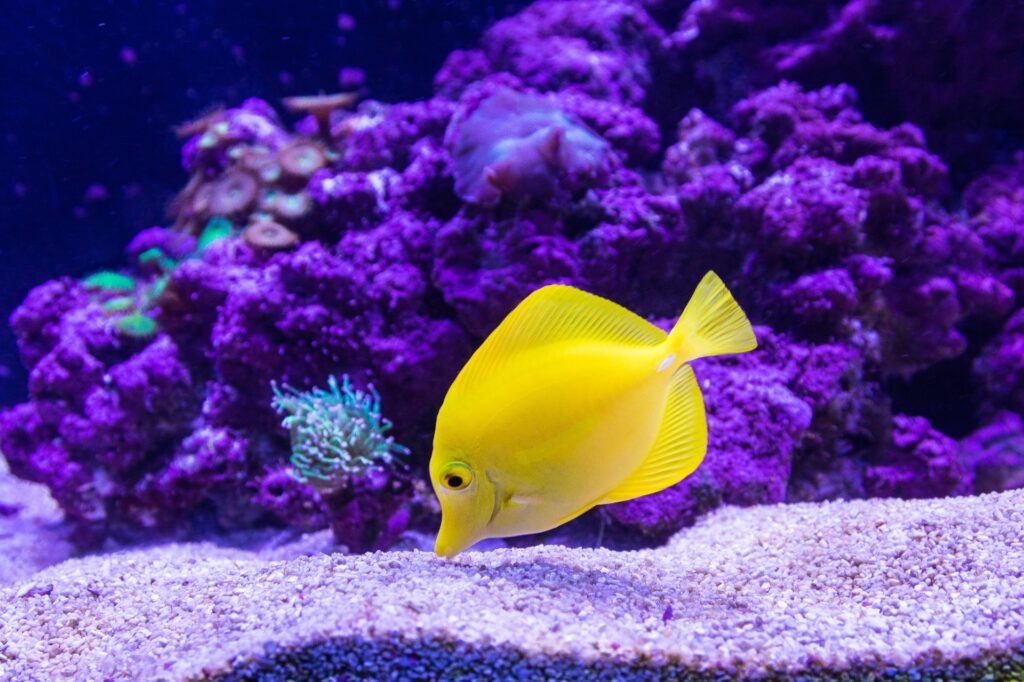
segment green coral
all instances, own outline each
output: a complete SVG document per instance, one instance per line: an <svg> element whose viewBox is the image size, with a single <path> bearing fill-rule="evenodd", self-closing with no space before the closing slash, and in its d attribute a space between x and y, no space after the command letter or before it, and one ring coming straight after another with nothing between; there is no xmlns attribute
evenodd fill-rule
<svg viewBox="0 0 1024 682"><path fill-rule="evenodd" d="M205 250L208 246L214 242L227 237L233 233L233 226L230 220L221 216L217 216L210 219L197 240L197 245L196 252L200 253Z"/></svg>
<svg viewBox="0 0 1024 682"><path fill-rule="evenodd" d="M142 338L147 338L153 335L157 332L157 323L153 318L138 312L134 312L124 316L117 320L116 327L122 334L133 337Z"/></svg>
<svg viewBox="0 0 1024 682"><path fill-rule="evenodd" d="M393 438L386 435L393 425L381 415L379 395L370 384L366 392L353 388L345 375L340 385L334 376L329 376L327 389L315 388L302 392L290 386L272 384L274 395L272 405L278 414L287 415L281 423L291 434L292 455L290 460L295 478L324 492L332 492L346 486L351 478L393 465L397 458L408 454L408 449L394 442Z"/></svg>
<svg viewBox="0 0 1024 682"><path fill-rule="evenodd" d="M106 300L101 306L104 311L112 313L118 312L122 312L134 309L136 304L135 298L130 296L122 296Z"/></svg>
<svg viewBox="0 0 1024 682"><path fill-rule="evenodd" d="M119 292L129 292L134 290L137 282L131 277L116 272L108 271L101 271L88 276L83 279L82 283L86 288L104 291Z"/></svg>
<svg viewBox="0 0 1024 682"><path fill-rule="evenodd" d="M157 270L157 276L147 281L139 280L127 275L111 271L101 271L85 277L81 284L92 292L95 299L101 302L101 309L112 317L114 327L122 335L135 338L148 338L156 334L159 329L157 322L150 313L156 305L156 300L164 291L172 273L183 261L197 257L214 242L233 235L233 226L230 220L219 216L210 219L198 238L195 250L179 260L170 257L157 247L147 249L138 255L138 265Z"/></svg>

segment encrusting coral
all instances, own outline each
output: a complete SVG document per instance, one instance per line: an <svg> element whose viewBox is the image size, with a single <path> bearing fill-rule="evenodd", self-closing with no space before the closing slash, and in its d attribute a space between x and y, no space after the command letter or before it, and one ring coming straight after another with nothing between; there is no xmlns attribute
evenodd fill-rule
<svg viewBox="0 0 1024 682"><path fill-rule="evenodd" d="M963 440L961 457L965 466L974 472L974 489L976 493L983 493L1024 487L1024 424L1019 413L1002 411L994 416L991 421Z"/></svg>
<svg viewBox="0 0 1024 682"><path fill-rule="evenodd" d="M910 372L961 354L967 346L959 327L970 315L997 318L1010 311L1015 295L991 270L985 243L966 223L942 210L940 200L946 185L946 170L939 158L927 152L920 132L910 124L883 131L865 122L855 108L855 93L844 85L806 93L793 84L784 83L737 102L731 113L735 133L695 111L684 120L676 152L666 154L665 174L680 181L679 193L691 228L700 235L696 247L712 247L707 257L732 270L749 298L757 301L765 317L811 339L844 338L877 358L886 373Z"/></svg>
<svg viewBox="0 0 1024 682"><path fill-rule="evenodd" d="M1024 8L1018 3L985 4L962 0L922 4L896 4L878 0L827 0L810 4L796 0L710 0L692 3L656 2L668 25L668 58L684 65L689 89L714 104L718 114L749 91L786 79L817 87L826 83L847 82L871 97L866 106L874 116L895 120L912 120L924 129L931 144L958 165L979 169L1000 145L1001 130L1023 131L1018 113L1024 105L1024 88L1019 87L1024 73Z"/></svg>
<svg viewBox="0 0 1024 682"><path fill-rule="evenodd" d="M273 408L272 382L305 390L344 374L357 386L375 385L415 477L429 457L433 419L451 380L476 346L525 294L544 284L565 281L610 298L656 321L674 317L705 270L716 269L760 328L763 350L744 358L703 361L694 368L707 399L711 449L696 475L657 495L595 511L609 524L609 539L661 540L716 505L888 495L939 496L1020 485L1013 452L978 444L985 427L1017 433L1000 411L1024 407L1022 159L997 164L968 185L957 175L989 162L984 153L951 172L935 150L960 160L963 148L944 121L901 97L895 110L878 115L885 93L907 86L907 70L890 70L878 85L847 65L855 36L871 37L871 64L885 65L905 54L930 65L941 50L922 40L920 19L866 0L827 3L815 12L764 3L543 0L487 30L476 49L453 52L435 77L436 96L421 102L386 104L345 95L292 103L304 117L291 130L268 103L254 98L183 125L182 163L191 178L172 205L172 225L142 231L131 244L125 270L79 281L61 278L35 288L10 319L29 375L29 400L0 414L0 446L17 475L49 485L81 541L191 531L210 521L222 530L278 523L305 530L328 526L352 550L386 546L403 528L434 523L412 484L385 471L359 477L345 497L327 500L289 474L292 449ZM892 386L924 375L952 376L952 366L973 367L975 384L909 409ZM1003 69L981 84L959 79L956 93L917 89L955 108L977 91L1004 108L1021 92L993 86L1013 76ZM1008 41L1018 27L1010 20L998 40L954 60L965 65ZM951 431L939 408L963 395L963 427ZM815 77L826 63L837 81L854 80L860 89ZM734 76L763 58L753 83Z"/></svg>

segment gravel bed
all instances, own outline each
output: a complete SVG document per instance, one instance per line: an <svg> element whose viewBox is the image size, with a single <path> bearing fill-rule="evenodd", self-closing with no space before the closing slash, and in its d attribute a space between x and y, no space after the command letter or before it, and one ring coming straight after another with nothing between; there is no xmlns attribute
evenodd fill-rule
<svg viewBox="0 0 1024 682"><path fill-rule="evenodd" d="M1024 490L984 496L921 501L879 500L721 510L657 550L631 552L553 547L470 552L448 561L420 551L290 556L279 547L260 553L205 544L179 544L66 561L0 591L0 678L13 680L104 679L488 679L929 679L1024 679Z"/></svg>

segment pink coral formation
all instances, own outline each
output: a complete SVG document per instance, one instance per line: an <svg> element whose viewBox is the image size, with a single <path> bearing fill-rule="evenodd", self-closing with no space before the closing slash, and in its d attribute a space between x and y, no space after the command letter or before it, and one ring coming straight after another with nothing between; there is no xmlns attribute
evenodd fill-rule
<svg viewBox="0 0 1024 682"><path fill-rule="evenodd" d="M688 292L708 268L720 273L762 329L763 350L748 357L702 362L695 368L707 395L711 440L707 461L695 476L660 494L599 511L620 542L660 540L717 505L872 496L942 496L1021 485L1014 454L957 438L985 428L1014 429L997 410L1024 410L1024 226L1024 156L993 166L958 193L970 164L947 168L970 142L942 114L987 101L998 112L1019 102L1020 90L996 88L1017 73L999 57L999 74L971 82L961 70L1016 49L1017 9L1002 9L973 27L951 22L959 2L920 12L863 0L805 3L542 0L487 30L477 49L453 52L436 76L436 97L406 104L332 99L290 129L267 102L251 99L185 126L182 161L191 178L173 206L173 225L144 231L129 246L134 278L152 288L150 335L119 334L101 301L79 282L59 279L36 288L11 319L30 378L30 400L0 415L0 446L18 475L48 484L83 542L148 533L283 524L306 530L329 525L351 549L384 546L406 526L431 525L429 501L396 477L358 481L344 501L328 498L288 476L289 442L270 406L272 381L309 389L333 374L376 385L399 441L411 447L413 474L429 455L432 421L448 384L472 350L523 296L547 282L575 283L658 320L677 316ZM928 28L965 49L953 53L954 87L910 78L909 64L937 69L940 50L925 42ZM924 396L912 409L894 387L927 376L956 392ZM991 30L994 15L1007 22L996 41L974 44L971 31ZM942 416L950 400L963 402L955 429ZM155 248L173 261L171 269L143 257ZM211 222L225 229L217 241L203 238ZM853 50L868 57L862 70L850 66ZM957 384L974 366L974 386ZM889 95L895 108L877 114Z"/></svg>

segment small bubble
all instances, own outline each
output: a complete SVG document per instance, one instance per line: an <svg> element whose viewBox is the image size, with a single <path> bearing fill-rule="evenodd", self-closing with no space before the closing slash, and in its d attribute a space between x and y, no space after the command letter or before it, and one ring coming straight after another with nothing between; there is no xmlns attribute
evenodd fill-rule
<svg viewBox="0 0 1024 682"><path fill-rule="evenodd" d="M365 81L365 71L359 68L351 67L344 67L339 72L338 80L340 86L344 89L352 89L357 88L363 85Z"/></svg>
<svg viewBox="0 0 1024 682"><path fill-rule="evenodd" d="M355 29L356 25L355 19L350 14L342 13L337 16L337 26L339 30L346 31L351 31Z"/></svg>
<svg viewBox="0 0 1024 682"><path fill-rule="evenodd" d="M86 202L92 202L101 201L107 199L109 195L107 188L103 185L99 183L93 183L86 189L83 197Z"/></svg>

